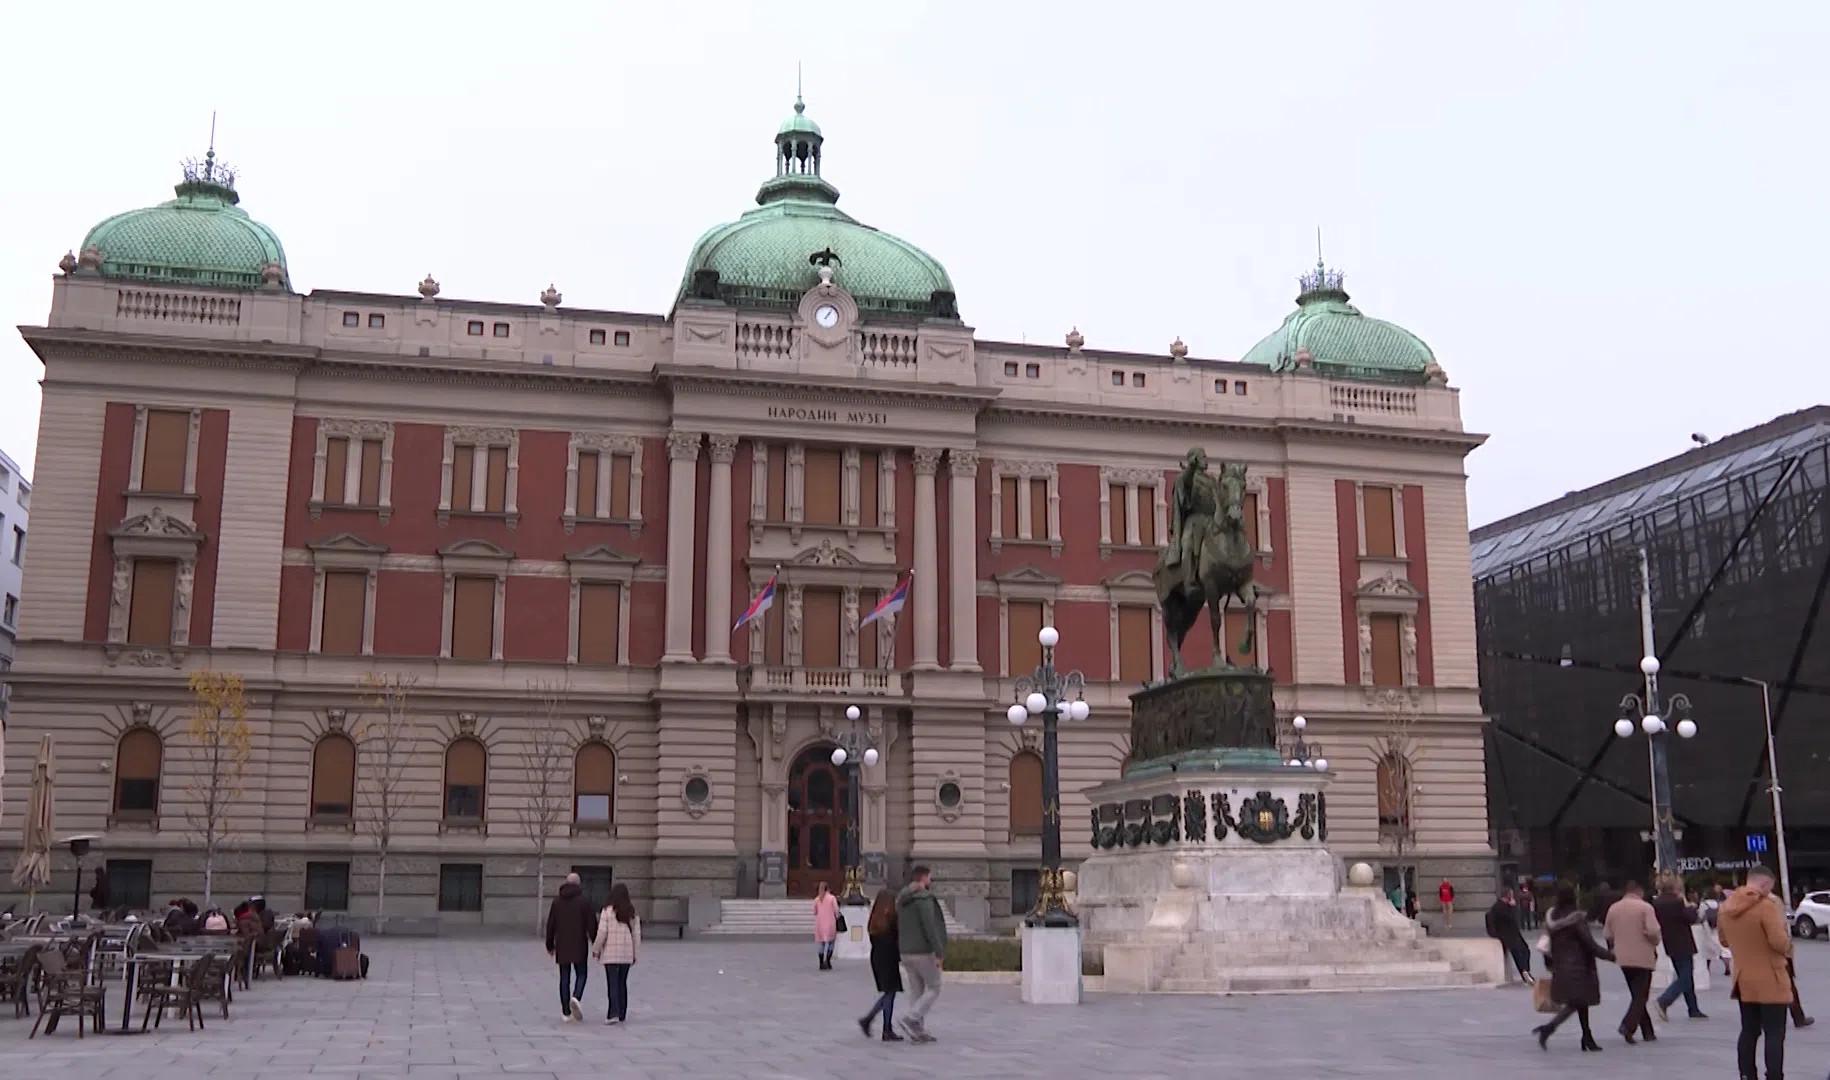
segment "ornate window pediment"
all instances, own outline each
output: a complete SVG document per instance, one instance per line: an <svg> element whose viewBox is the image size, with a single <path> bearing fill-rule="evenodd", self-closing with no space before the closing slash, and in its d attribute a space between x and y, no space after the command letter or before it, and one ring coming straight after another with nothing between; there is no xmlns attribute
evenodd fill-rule
<svg viewBox="0 0 1830 1080"><path fill-rule="evenodd" d="M860 568L865 565L857 556L842 548L836 547L829 538L823 540L818 546L803 550L790 560L790 565Z"/></svg>
<svg viewBox="0 0 1830 1080"><path fill-rule="evenodd" d="M1355 597L1361 610L1367 612L1387 612L1403 614L1415 614L1424 597L1417 585L1389 570L1381 575L1362 582L1355 591Z"/></svg>
<svg viewBox="0 0 1830 1080"><path fill-rule="evenodd" d="M490 541L477 538L467 538L441 548L438 552L447 572L466 572L496 574L506 573L506 564L514 558L514 553Z"/></svg>
<svg viewBox="0 0 1830 1080"><path fill-rule="evenodd" d="M353 533L346 532L325 539L308 542L307 547L312 553L313 564L320 568L379 569L382 558L389 550L387 545L371 542Z"/></svg>
<svg viewBox="0 0 1830 1080"><path fill-rule="evenodd" d="M566 553L564 558L570 568L573 577L586 576L600 576L629 578L640 561L640 557L626 553L608 544L600 544L584 549Z"/></svg>
<svg viewBox="0 0 1830 1080"><path fill-rule="evenodd" d="M181 560L194 559L206 538L204 533L181 520L168 515L158 506L148 512L128 518L109 531L116 557L141 557L168 558Z"/></svg>
<svg viewBox="0 0 1830 1080"><path fill-rule="evenodd" d="M993 580L1002 599L1035 599L1052 601L1056 596L1063 580L1060 576L1050 574L1034 566L1026 565L994 575Z"/></svg>

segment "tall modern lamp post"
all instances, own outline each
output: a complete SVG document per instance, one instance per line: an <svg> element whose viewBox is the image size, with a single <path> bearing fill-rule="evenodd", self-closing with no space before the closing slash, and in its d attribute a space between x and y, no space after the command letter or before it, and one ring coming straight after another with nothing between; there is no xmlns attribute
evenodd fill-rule
<svg viewBox="0 0 1830 1080"><path fill-rule="evenodd" d="M1674 729L1679 737L1687 739L1697 735L1697 724L1688 716L1691 706L1687 696L1681 693L1671 695L1662 714L1657 677L1661 665L1655 656L1646 655L1639 664L1646 684L1643 694L1626 694L1620 704L1621 717L1614 724L1615 733L1623 739L1632 736L1636 728L1648 735L1653 809L1656 838L1655 869L1661 873L1676 871L1677 866L1674 821L1667 755L1669 734Z"/></svg>
<svg viewBox="0 0 1830 1080"><path fill-rule="evenodd" d="M1785 905L1789 911L1794 899L1790 888L1789 867L1781 798L1782 790L1777 772L1777 761L1772 719L1769 684L1765 681L1743 676L1740 681L1746 684L1757 686L1761 689L1769 774L1768 788L1771 800L1777 846L1778 868Z"/></svg>
<svg viewBox="0 0 1830 1080"><path fill-rule="evenodd" d="M1041 664L1032 675L1015 679L1014 689L1018 702L1007 709L1007 719L1016 726L1026 723L1032 715L1041 715L1043 726L1043 808L1042 861L1038 902L1034 911L1026 918L1026 926L1058 928L1078 926L1077 916L1066 905L1066 892L1061 861L1061 833L1058 722L1063 719L1078 721L1089 718L1090 706L1083 698L1085 678L1081 671L1058 672L1054 665L1054 649L1060 639L1057 629L1046 625L1037 634L1042 653Z"/></svg>
<svg viewBox="0 0 1830 1080"><path fill-rule="evenodd" d="M861 905L868 902L864 894L859 825L860 807L861 766L875 766L880 756L878 749L871 745L868 733L856 727L863 714L857 705L846 707L845 716L853 727L835 736L840 744L831 754L833 766L847 769L846 798L847 823L841 835L841 860L844 876L839 902L844 905Z"/></svg>

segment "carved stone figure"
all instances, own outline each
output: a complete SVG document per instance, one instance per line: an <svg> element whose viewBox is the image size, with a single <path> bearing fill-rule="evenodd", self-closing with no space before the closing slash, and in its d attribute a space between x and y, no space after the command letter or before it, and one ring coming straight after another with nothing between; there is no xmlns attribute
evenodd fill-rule
<svg viewBox="0 0 1830 1080"><path fill-rule="evenodd" d="M131 559L117 558L114 563L110 597L110 611L109 620L110 640L119 641L125 639L129 609L131 584Z"/></svg>
<svg viewBox="0 0 1830 1080"><path fill-rule="evenodd" d="M842 655L855 665L859 652L860 629L859 624L860 615L858 591L854 588L845 588L844 593L842 623Z"/></svg>
<svg viewBox="0 0 1830 1080"><path fill-rule="evenodd" d="M1362 676L1362 682L1370 684L1371 679L1372 638L1370 620L1362 618L1358 625L1360 663Z"/></svg>
<svg viewBox="0 0 1830 1080"><path fill-rule="evenodd" d="M1206 453L1200 447L1189 450L1172 494L1168 544L1161 552L1153 578L1164 617L1172 677L1184 674L1179 648L1205 606L1216 643L1224 642L1224 614L1235 599L1247 612L1245 638L1235 646L1239 654L1251 655L1256 652L1257 590L1253 582L1254 555L1245 522L1246 470L1241 464L1223 464L1218 478L1208 473ZM1216 650L1222 654L1218 666L1225 666L1225 650Z"/></svg>
<svg viewBox="0 0 1830 1080"><path fill-rule="evenodd" d="M789 588L785 621L787 654L796 658L797 663L801 653L801 638L803 613L802 606L803 594L799 586Z"/></svg>
<svg viewBox="0 0 1830 1080"><path fill-rule="evenodd" d="M1414 620L1408 618L1403 620L1402 633L1402 642L1403 656L1408 667L1414 667L1418 656L1418 637Z"/></svg>

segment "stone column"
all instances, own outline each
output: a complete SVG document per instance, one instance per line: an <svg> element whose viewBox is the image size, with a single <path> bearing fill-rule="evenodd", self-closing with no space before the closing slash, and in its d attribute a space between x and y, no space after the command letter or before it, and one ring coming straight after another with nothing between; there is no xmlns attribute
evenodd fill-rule
<svg viewBox="0 0 1830 1080"><path fill-rule="evenodd" d="M671 466L668 506L668 568L663 662L683 663L695 661L692 645L696 483L696 465L703 436L699 432L675 431L669 433L666 443Z"/></svg>
<svg viewBox="0 0 1830 1080"><path fill-rule="evenodd" d="M707 559L707 594L705 602L706 637L706 660L729 663L731 638L732 514L732 467L738 436L714 434L709 437L711 457L709 492Z"/></svg>
<svg viewBox="0 0 1830 1080"><path fill-rule="evenodd" d="M976 481L980 456L975 450L955 448L948 452L951 477L950 502L950 667L957 670L980 671L976 655L976 601L977 567Z"/></svg>
<svg viewBox="0 0 1830 1080"><path fill-rule="evenodd" d="M938 669L938 616L937 515L935 477L941 453L938 449L917 447L913 451L915 483L913 581L912 586L914 639L912 668L926 670Z"/></svg>

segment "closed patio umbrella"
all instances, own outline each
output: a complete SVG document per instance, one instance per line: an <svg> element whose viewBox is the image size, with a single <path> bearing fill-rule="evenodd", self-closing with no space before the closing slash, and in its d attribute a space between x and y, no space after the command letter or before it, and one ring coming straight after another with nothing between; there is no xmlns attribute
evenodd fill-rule
<svg viewBox="0 0 1830 1080"><path fill-rule="evenodd" d="M54 755L52 738L49 734L42 736L40 749L33 767L32 777L23 829L21 852L10 877L13 884L29 891L29 909L35 905L35 893L50 882L53 806Z"/></svg>

